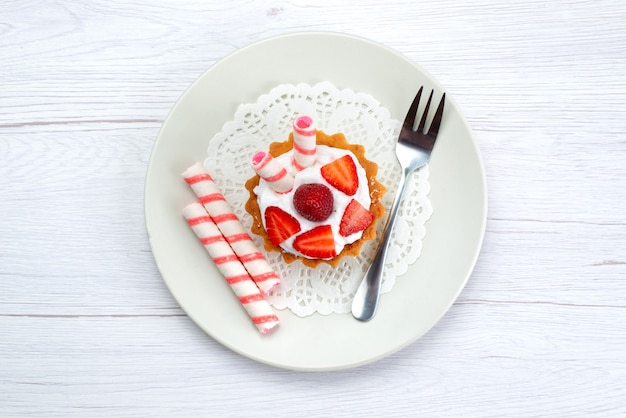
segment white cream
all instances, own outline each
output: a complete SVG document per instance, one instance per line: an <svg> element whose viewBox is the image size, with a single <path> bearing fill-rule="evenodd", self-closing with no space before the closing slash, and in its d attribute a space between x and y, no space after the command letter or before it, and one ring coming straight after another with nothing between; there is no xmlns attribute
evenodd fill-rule
<svg viewBox="0 0 626 418"><path fill-rule="evenodd" d="M292 165L293 151L288 152L274 159L288 170L294 177L294 186L290 193L280 194L273 191L265 180L261 179L259 185L254 189L263 219L263 225L266 229L265 220L265 212L267 207L272 206L278 207L290 214L299 221L301 228L300 234L320 225L330 225L334 236L336 253L339 254L347 244L353 243L362 237L363 232L361 231L346 237L341 236L339 232L340 224L344 211L353 198L364 207L369 209L371 202L366 174L364 169L351 151L318 144L316 161L313 165L299 172ZM304 218L295 210L292 197L299 186L307 183L317 183L326 185L332 192L334 199L333 211L329 218L322 222L313 222ZM358 186L356 193L352 196L348 196L335 188L326 181L321 174L320 168L325 165L348 154L353 160L357 168ZM294 235L280 244L281 248L290 253L308 258L293 248Z"/></svg>

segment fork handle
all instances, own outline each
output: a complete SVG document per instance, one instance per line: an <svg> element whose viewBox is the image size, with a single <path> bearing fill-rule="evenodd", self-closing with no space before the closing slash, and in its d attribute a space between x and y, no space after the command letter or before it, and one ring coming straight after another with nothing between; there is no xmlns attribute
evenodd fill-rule
<svg viewBox="0 0 626 418"><path fill-rule="evenodd" d="M355 318L361 321L369 321L375 314L377 309L383 273L388 251L390 239L400 203L405 190L406 180L411 171L405 171L402 176L392 205L391 210L383 231L382 238L376 250L375 256L359 286L353 300L352 307L352 313Z"/></svg>

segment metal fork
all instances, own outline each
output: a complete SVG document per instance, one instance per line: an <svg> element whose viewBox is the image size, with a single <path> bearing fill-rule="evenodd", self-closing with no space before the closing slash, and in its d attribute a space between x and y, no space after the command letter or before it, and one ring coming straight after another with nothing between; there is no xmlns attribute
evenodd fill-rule
<svg viewBox="0 0 626 418"><path fill-rule="evenodd" d="M443 95L435 113L428 132L424 134L424 129L428 112L434 91L431 92L416 131L414 128L415 120L423 87L420 87L410 107L403 124L396 146L396 155L403 172L385 227L374 258L354 297L352 307L352 313L355 318L362 321L368 321L375 315L378 303L383 272L386 259L388 246L400 203L408 178L413 172L427 163L429 159L437 137L442 118L445 100L445 92Z"/></svg>

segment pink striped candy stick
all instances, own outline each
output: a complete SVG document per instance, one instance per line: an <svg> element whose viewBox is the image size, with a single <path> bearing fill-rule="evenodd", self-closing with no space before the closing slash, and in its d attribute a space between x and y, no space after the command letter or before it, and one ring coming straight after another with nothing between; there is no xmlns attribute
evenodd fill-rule
<svg viewBox="0 0 626 418"><path fill-rule="evenodd" d="M292 123L293 131L294 166L299 171L314 164L316 157L316 129L314 121L311 117L305 115L295 118Z"/></svg>
<svg viewBox="0 0 626 418"><path fill-rule="evenodd" d="M272 288L280 283L280 278L269 264L264 256L258 249L229 205L211 177L199 162L190 167L182 174L185 180L191 187L210 216L247 270L263 295Z"/></svg>
<svg viewBox="0 0 626 418"><path fill-rule="evenodd" d="M184 217L211 257L219 270L223 275L245 310L261 333L265 334L279 324L279 320L240 261L211 218L204 207L198 202L194 202L183 208L182 212Z"/></svg>
<svg viewBox="0 0 626 418"><path fill-rule="evenodd" d="M292 190L294 183L294 177L287 172L286 168L281 166L273 157L272 155L263 151L259 151L252 157L251 164L256 173L267 182L272 189L278 193L287 193Z"/></svg>

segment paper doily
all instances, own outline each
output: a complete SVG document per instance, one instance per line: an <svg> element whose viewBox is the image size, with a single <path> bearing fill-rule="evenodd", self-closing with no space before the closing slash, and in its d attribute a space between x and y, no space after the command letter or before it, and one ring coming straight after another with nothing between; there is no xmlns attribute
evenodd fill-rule
<svg viewBox="0 0 626 418"><path fill-rule="evenodd" d="M268 149L271 142L283 142L291 131L291 122L297 115L306 114L314 116L318 128L328 134L343 132L349 143L359 143L365 146L367 158L377 163L379 167L377 179L388 188L383 200L386 209L390 208L401 173L395 154L395 144L401 125L399 121L391 119L389 112L370 95L349 90L340 90L327 81L317 84L279 85L253 103L239 105L232 121L225 124L220 132L211 139L204 164L246 229L250 231L252 220L244 208L249 195L243 184L255 174L250 164L250 158L256 151ZM336 268L323 263L315 269L308 268L298 261L287 265L278 252L266 253L268 261L282 279L281 284L267 295L268 301L277 309L289 309L297 316L304 317L317 312L324 315L349 313L354 294L373 256L377 240L365 242L360 256L343 258ZM425 233L424 225L433 212L429 198L428 165L410 176L391 240L381 291L386 293L392 290L397 276L404 274L408 266L416 261L420 254ZM258 247L263 251L263 240L251 233ZM378 222L377 229L380 236L386 217Z"/></svg>

